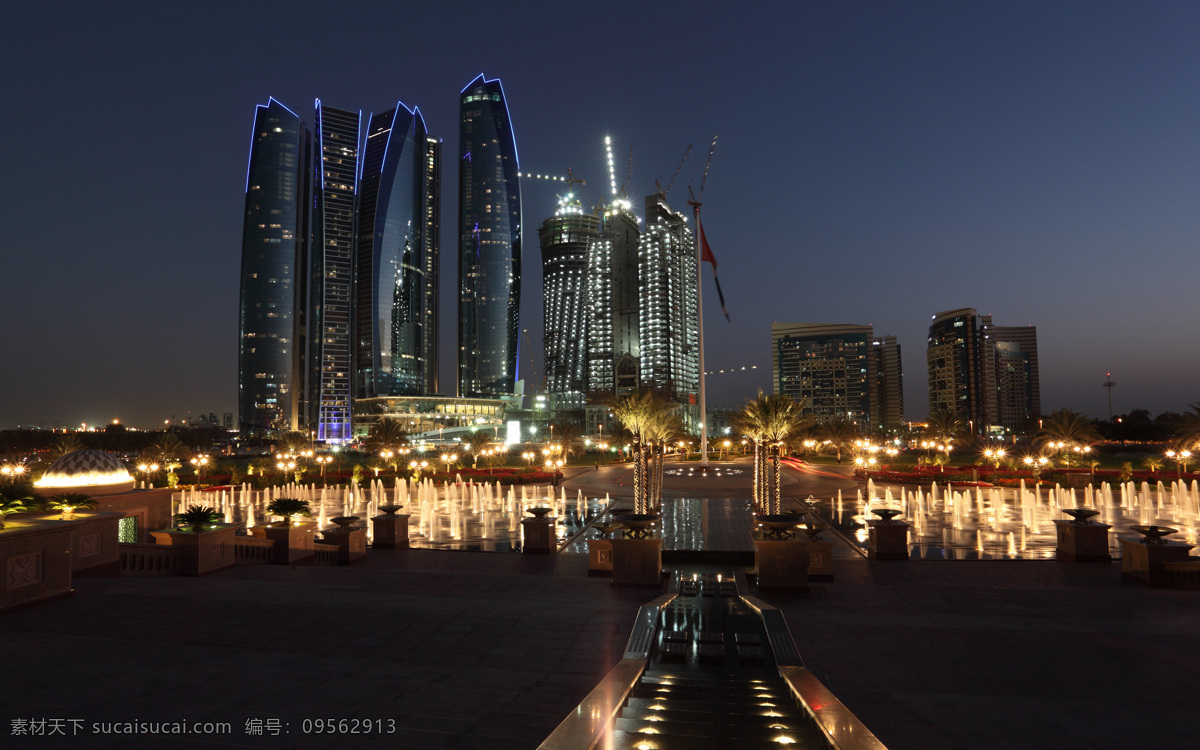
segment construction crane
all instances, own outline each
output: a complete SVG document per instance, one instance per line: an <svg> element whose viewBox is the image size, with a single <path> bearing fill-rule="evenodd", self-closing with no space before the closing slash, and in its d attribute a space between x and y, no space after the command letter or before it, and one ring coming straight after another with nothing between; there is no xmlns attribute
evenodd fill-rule
<svg viewBox="0 0 1200 750"><path fill-rule="evenodd" d="M584 186L587 186L587 180L576 176L572 169L568 166L565 176L553 174L533 173L518 173L519 177L527 179L544 180L548 181L566 183L569 192L574 190L574 186L579 186L581 195L588 205L595 205Z"/></svg>
<svg viewBox="0 0 1200 750"><path fill-rule="evenodd" d="M659 193L665 198L676 180L680 172L683 165L692 151L693 145L689 144L686 149L684 154L675 170L673 175L665 190L661 186L658 180L654 180Z"/></svg>

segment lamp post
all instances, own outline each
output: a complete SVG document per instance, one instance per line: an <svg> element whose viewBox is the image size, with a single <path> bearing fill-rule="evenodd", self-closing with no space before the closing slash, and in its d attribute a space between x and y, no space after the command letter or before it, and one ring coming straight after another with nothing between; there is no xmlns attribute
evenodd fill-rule
<svg viewBox="0 0 1200 750"><path fill-rule="evenodd" d="M320 466L321 470L321 475L322 485L326 487L325 478L326 465L332 461L332 457L328 456L317 456L316 460Z"/></svg>
<svg viewBox="0 0 1200 750"><path fill-rule="evenodd" d="M208 456L199 456L199 457L191 459L191 462L195 468L197 479L197 488L199 488L202 478L203 467L208 463Z"/></svg>

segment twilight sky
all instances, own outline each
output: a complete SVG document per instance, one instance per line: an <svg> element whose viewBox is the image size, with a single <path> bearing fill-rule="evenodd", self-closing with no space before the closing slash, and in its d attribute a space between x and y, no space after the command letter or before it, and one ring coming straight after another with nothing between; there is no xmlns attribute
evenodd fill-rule
<svg viewBox="0 0 1200 750"><path fill-rule="evenodd" d="M995 324L1038 326L1043 406L1107 417L1104 374L1114 373L1114 410L1181 411L1200 398L1200 4L1188 2L1039 2L624 3L24 3L6 9L0 46L6 97L0 213L5 227L0 314L6 325L0 371L0 427L109 422L152 427L173 414L236 411L238 286L246 163L254 106L274 96L310 120L313 99L367 114L402 102L420 107L431 132L446 139L442 231L442 391L453 393L457 216L457 93L478 73L503 79L524 172L578 172L595 198L607 183L601 143L613 136L622 183L633 144L633 192L641 196L669 178L689 142L696 146L668 200L684 210L689 180L697 185L711 136L721 135L704 198L705 228L717 257L732 323L724 322L705 270L707 369L758 365L758 370L709 377L710 405L739 405L759 387L770 392L770 322L868 323L899 338L904 353L906 418L927 415L925 337L933 313L966 305L994 315ZM554 210L554 184L523 183L525 237L522 315L541 372L541 277L535 227Z"/></svg>

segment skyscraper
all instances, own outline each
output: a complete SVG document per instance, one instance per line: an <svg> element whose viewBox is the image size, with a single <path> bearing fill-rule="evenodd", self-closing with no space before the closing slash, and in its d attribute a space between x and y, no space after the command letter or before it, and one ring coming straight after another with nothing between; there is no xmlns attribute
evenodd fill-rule
<svg viewBox="0 0 1200 750"><path fill-rule="evenodd" d="M502 397L512 395L516 389L521 271L521 203L517 150L503 89L499 79L486 80L482 74L460 91L459 174L460 178L459 257L458 395L465 397Z"/></svg>
<svg viewBox="0 0 1200 750"><path fill-rule="evenodd" d="M1038 384L1036 327L998 327L993 325L990 315L978 316L972 307L936 313L930 326L928 356L930 413L949 408L968 422L973 434L1028 431L1040 413L1040 392Z"/></svg>
<svg viewBox="0 0 1200 750"><path fill-rule="evenodd" d="M993 373L991 387L995 400L992 423L1012 432L1031 432L1036 419L1041 416L1037 337L1037 331L1035 326L1005 327L992 325L992 315L980 315L982 341L990 357L989 362Z"/></svg>
<svg viewBox="0 0 1200 750"><path fill-rule="evenodd" d="M355 296L355 398L434 394L437 390L437 281L440 201L439 188L440 144L428 135L420 110L410 110L401 103L394 109L372 116L368 125L360 178Z"/></svg>
<svg viewBox="0 0 1200 750"><path fill-rule="evenodd" d="M304 306L307 286L309 178L312 136L300 117L273 98L256 109L245 190L245 209L241 268L239 332L239 427L244 433L296 428L303 423L305 323Z"/></svg>
<svg viewBox="0 0 1200 750"><path fill-rule="evenodd" d="M627 395L637 389L639 384L639 275L638 246L640 231L630 203L623 199L614 201L602 211L600 234L589 244L587 264L587 389L589 401L600 402L610 397Z"/></svg>
<svg viewBox="0 0 1200 750"><path fill-rule="evenodd" d="M359 144L360 114L325 106L318 100L316 104L317 155L314 188L312 283L310 294L312 336L309 344L314 393L313 414L318 440L343 443L352 437L351 410L352 349L351 330L356 197Z"/></svg>
<svg viewBox="0 0 1200 750"><path fill-rule="evenodd" d="M677 403L698 405L699 376L698 259L692 233L683 214L672 212L665 202L665 196L660 193L646 197L645 230L639 240L638 278L640 287L639 321L640 376L642 385Z"/></svg>
<svg viewBox="0 0 1200 750"><path fill-rule="evenodd" d="M569 194L560 200L555 214L543 222L539 229L543 268L543 285L545 390L553 409L583 409L587 382L587 358L586 277L589 248L598 238L600 221L595 215L585 213L578 199Z"/></svg>
<svg viewBox="0 0 1200 750"><path fill-rule="evenodd" d="M818 423L828 422L838 417L845 417L865 429L876 428L879 422L877 401L874 397L875 375L873 353L873 328L869 325L833 324L785 324L773 323L772 328L772 357L774 388L776 393L788 395L803 403L803 412L812 415Z"/></svg>
<svg viewBox="0 0 1200 750"><path fill-rule="evenodd" d="M903 384L903 374L901 348L893 334L872 339L872 353L874 382L873 387L873 405L878 416L874 424L888 431L899 429L904 423Z"/></svg>

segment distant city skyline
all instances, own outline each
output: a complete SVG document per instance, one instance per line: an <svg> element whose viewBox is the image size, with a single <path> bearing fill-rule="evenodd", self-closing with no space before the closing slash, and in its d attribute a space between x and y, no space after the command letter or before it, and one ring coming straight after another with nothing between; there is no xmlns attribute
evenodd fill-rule
<svg viewBox="0 0 1200 750"><path fill-rule="evenodd" d="M561 175L571 166L597 194L608 178L602 139L613 137L618 182L626 181L628 147L634 147L630 195L647 195L669 182L685 148L721 136L704 196L705 231L718 258L731 324L719 317L711 287L705 288L707 370L759 368L709 377L709 404L736 406L770 383L770 323L798 320L853 320L895 335L903 350L906 417L926 414L925 340L930 314L969 305L1012 326L1037 325L1043 413L1066 407L1103 419L1108 413L1106 373L1113 373L1113 411L1182 412L1199 399L1200 329L1194 326L1200 230L1200 103L1194 96L1200 6L1162 3L1075 2L990 5L857 3L740 9L714 4L627 6L639 16L620 39L580 37L564 52L560 30L590 23L595 11L562 7L550 13L479 7L465 26L456 8L375 9L369 27L319 27L323 6L299 1L285 15L263 4L226 12L82 8L66 16L36 5L12 9L9 27L23 31L0 51L12 71L10 97L39 118L10 118L0 126L12 150L0 201L8 221L6 271L0 279L0 315L7 321L0 426L121 422L154 428L172 415L237 412L236 320L249 113L270 96L290 106L320 98L378 113L402 100L420 107L432 134L452 134L459 115L455 93L481 71L504 80L523 171ZM525 245L521 325L535 340L516 368L541 360L541 273L529 232L553 212L562 183L522 180ZM452 393L456 296L443 284L440 390ZM704 160L694 152L667 199L676 206L698 182ZM296 40L319 37L345 58L295 55ZM441 276L454 279L456 243L443 238ZM443 160L441 177L447 197L456 189L457 156ZM423 30L401 49L387 42L400 26ZM592 61L603 61L600 83L581 84ZM456 201L445 199L441 222L456 227ZM80 112L87 112L87 138L77 132ZM699 44L720 29L720 48Z"/></svg>

